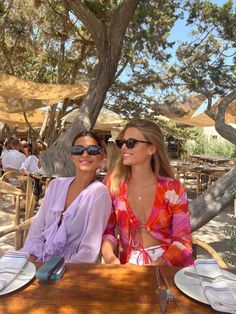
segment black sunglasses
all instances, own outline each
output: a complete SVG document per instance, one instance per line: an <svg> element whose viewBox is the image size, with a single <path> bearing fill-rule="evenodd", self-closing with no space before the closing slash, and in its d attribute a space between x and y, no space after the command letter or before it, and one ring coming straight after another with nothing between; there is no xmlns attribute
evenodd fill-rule
<svg viewBox="0 0 236 314"><path fill-rule="evenodd" d="M96 145L90 145L87 147L82 146L84 145L79 145L75 146L72 146L70 149L70 153L73 155L83 155L85 151L89 154L87 155L97 155L101 154L102 150L100 146Z"/></svg>
<svg viewBox="0 0 236 314"><path fill-rule="evenodd" d="M134 146L138 143L142 143L151 144L151 142L147 141L138 140L136 139L130 138L126 140L121 139L117 139L116 142L117 147L120 148L125 144L127 148L130 148L128 149L134 148Z"/></svg>

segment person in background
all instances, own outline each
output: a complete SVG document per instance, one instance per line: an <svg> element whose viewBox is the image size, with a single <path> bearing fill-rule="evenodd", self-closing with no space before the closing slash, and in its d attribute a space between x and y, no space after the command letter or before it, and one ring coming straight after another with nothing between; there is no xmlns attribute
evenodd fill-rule
<svg viewBox="0 0 236 314"><path fill-rule="evenodd" d="M31 155L29 148L29 143L25 140L21 140L20 149L21 152L27 157Z"/></svg>
<svg viewBox="0 0 236 314"><path fill-rule="evenodd" d="M29 155L26 159L22 164L20 170L22 173L26 175L30 173L44 174L43 167L42 169L40 158L42 153L47 149L47 145L45 143L41 142L36 142L34 147L32 155Z"/></svg>
<svg viewBox="0 0 236 314"><path fill-rule="evenodd" d="M9 152L11 149L10 140L9 139L5 139L4 143L3 144L3 148L1 154L1 159L3 157L5 153Z"/></svg>
<svg viewBox="0 0 236 314"><path fill-rule="evenodd" d="M51 181L48 187L43 201L33 221L23 248L20 250L31 254L31 260L46 261L51 257L55 255L60 255L65 258L65 262L78 263L97 263L101 247L102 236L108 221L111 211L111 199L107 187L101 182L96 179L96 172L100 165L103 159L103 146L99 137L92 132L86 131L77 135L73 141L69 157L75 165L76 172L75 177L69 177L57 178Z"/></svg>
<svg viewBox="0 0 236 314"><path fill-rule="evenodd" d="M12 169L16 170L20 170L20 168L23 162L25 161L26 157L24 154L19 151L20 147L20 143L19 139L14 138L10 140L10 142L11 150L10 150L3 155L2 160L2 166L4 171L8 170L12 170Z"/></svg>
<svg viewBox="0 0 236 314"><path fill-rule="evenodd" d="M134 119L129 122L121 132L116 142L120 150L120 155L113 170L106 178L106 183L112 198L112 213L103 237L102 252L105 263L115 264L128 263L139 265L149 264L175 266L187 266L193 263L192 257L191 230L187 197L184 189L180 182L174 178L174 172L169 160L162 133L160 127L154 122L143 119ZM119 229L120 245L120 260L115 253L118 241L116 233Z"/></svg>

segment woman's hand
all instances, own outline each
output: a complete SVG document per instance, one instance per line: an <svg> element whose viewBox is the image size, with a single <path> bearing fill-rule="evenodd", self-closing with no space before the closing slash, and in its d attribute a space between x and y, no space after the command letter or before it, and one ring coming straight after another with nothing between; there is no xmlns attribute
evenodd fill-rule
<svg viewBox="0 0 236 314"><path fill-rule="evenodd" d="M101 250L102 254L105 264L120 264L120 261L116 255L115 256L113 244L110 240L106 240L104 241L103 241Z"/></svg>
<svg viewBox="0 0 236 314"><path fill-rule="evenodd" d="M166 265L163 259L159 257L158 259L154 261L147 265L151 265L150 266L152 265L161 266L166 266Z"/></svg>
<svg viewBox="0 0 236 314"><path fill-rule="evenodd" d="M36 262L37 258L36 256L32 255L30 255L29 260L31 262Z"/></svg>
<svg viewBox="0 0 236 314"><path fill-rule="evenodd" d="M108 264L120 264L120 260L114 255L116 254L112 254L112 255L106 258L106 261L104 258L105 263Z"/></svg>

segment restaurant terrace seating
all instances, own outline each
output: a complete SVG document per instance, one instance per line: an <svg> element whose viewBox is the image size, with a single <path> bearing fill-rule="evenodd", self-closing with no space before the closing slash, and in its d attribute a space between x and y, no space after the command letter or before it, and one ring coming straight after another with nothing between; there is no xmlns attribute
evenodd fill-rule
<svg viewBox="0 0 236 314"><path fill-rule="evenodd" d="M196 196L199 196L208 186L208 177L204 174L199 171L191 171L185 170L187 171L179 170L177 172L177 177L187 190L192 190L190 191L196 193Z"/></svg>
<svg viewBox="0 0 236 314"><path fill-rule="evenodd" d="M27 220L33 216L35 209L36 201L35 197L33 193L33 180L28 176L24 177L26 188L24 189L20 186L16 186L8 182L4 181L5 177L0 179L0 193L1 201L6 200L6 203L9 203L9 198L11 201L9 206L8 204L8 210L10 210L12 217L12 225L6 229L1 231L0 235L4 237L4 233L7 234L11 232L16 231L15 243L15 247L19 246L18 245L18 226L23 222Z"/></svg>
<svg viewBox="0 0 236 314"><path fill-rule="evenodd" d="M226 268L227 266L227 265L216 251L207 243L199 239L194 236L192 236L193 252L193 258L196 259L197 259L198 255L198 249L201 248L208 252L211 257L215 259L218 264L221 268Z"/></svg>
<svg viewBox="0 0 236 314"><path fill-rule="evenodd" d="M0 179L3 181L10 183L16 186L17 186L17 183L19 187L20 183L20 178L22 175L20 171L16 169L8 168L7 168L4 173L1 177Z"/></svg>
<svg viewBox="0 0 236 314"><path fill-rule="evenodd" d="M24 243L33 219L33 217L30 218L16 225L9 227L4 230L0 231L0 238L4 236L13 232L15 232L15 249L18 250L23 247Z"/></svg>

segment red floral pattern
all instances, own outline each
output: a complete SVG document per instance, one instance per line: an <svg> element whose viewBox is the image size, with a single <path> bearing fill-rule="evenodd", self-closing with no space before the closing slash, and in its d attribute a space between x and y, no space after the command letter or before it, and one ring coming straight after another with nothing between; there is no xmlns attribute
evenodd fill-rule
<svg viewBox="0 0 236 314"><path fill-rule="evenodd" d="M174 266L187 266L193 264L192 255L191 231L187 195L181 183L177 180L165 177L160 177L156 184L156 195L153 207L146 223L141 227L144 227L157 239L161 242L161 246L164 251L161 257L167 265ZM131 248L130 244L136 228L141 226L128 203L127 194L127 182L122 182L118 193L114 194L110 193L112 198L112 212L107 225L103 238L108 239L117 244L117 234L119 234L121 251L120 255L121 263L127 263ZM108 188L110 191L110 175L107 179Z"/></svg>

